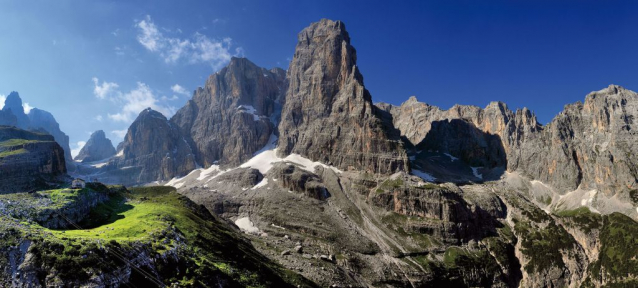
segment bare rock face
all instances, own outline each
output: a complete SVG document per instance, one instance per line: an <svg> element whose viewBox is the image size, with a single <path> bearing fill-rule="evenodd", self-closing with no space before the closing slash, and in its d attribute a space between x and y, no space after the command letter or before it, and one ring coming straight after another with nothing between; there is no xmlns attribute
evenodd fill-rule
<svg viewBox="0 0 638 288"><path fill-rule="evenodd" d="M292 164L282 163L276 163L269 173L269 176L273 177L281 187L296 192L304 194L309 197L320 200L324 200L331 196L323 182L316 174L306 171Z"/></svg>
<svg viewBox="0 0 638 288"><path fill-rule="evenodd" d="M476 143L487 142L475 137L454 137L458 132L458 125L450 125L441 131L441 122L452 123L453 119L460 119L489 135L497 136L506 156L506 166L508 171L518 171L531 178L547 183L562 193L574 190L580 186L583 189L597 189L609 195L619 191L628 191L637 187L638 170L636 170L638 148L635 144L638 137L634 120L638 113L638 97L636 93L612 84L608 88L588 94L584 103L579 102L565 106L563 111L545 126L540 125L533 114L526 108L515 111L509 110L506 105L500 102L494 102L483 109L477 107L457 105L447 111L418 101L413 97L398 107L386 104L378 104L380 108L390 113L394 124L411 144L428 149L446 147L451 154L468 161L488 161L475 165L500 164L489 158L499 154L494 152L468 157L466 149L456 149L459 140L466 139L481 140ZM455 145L440 145L445 142L449 142ZM485 147L495 147L494 143ZM471 148L469 151L482 151Z"/></svg>
<svg viewBox="0 0 638 288"><path fill-rule="evenodd" d="M288 71L289 85L279 127L279 154L284 155L295 153L344 169L354 169L386 174L409 169L408 161L398 134L394 133L393 129L386 129L377 109L372 103L370 94L363 85L363 78L356 65L356 51L350 44L350 38L342 22L324 19L319 22L314 23L299 33L297 47Z"/></svg>
<svg viewBox="0 0 638 288"><path fill-rule="evenodd" d="M111 141L106 136L103 130L99 130L93 133L92 133L88 141L75 158L76 161L87 162L91 162L105 159L110 157L116 154L116 151Z"/></svg>
<svg viewBox="0 0 638 288"><path fill-rule="evenodd" d="M188 144L180 134L178 128L170 122L160 113L148 108L143 110L129 128L124 140L120 147L122 155L114 158L110 161L107 169L115 170L120 177L121 182L126 184L133 183L145 183L168 180L176 176L184 175L196 168L195 157Z"/></svg>
<svg viewBox="0 0 638 288"><path fill-rule="evenodd" d="M32 126L28 117L24 112L24 109L22 105L22 101L18 93L18 92L13 91L6 97L5 104L2 110L6 112L10 111L15 116L17 121L15 126L22 129L27 129Z"/></svg>
<svg viewBox="0 0 638 288"><path fill-rule="evenodd" d="M51 135L44 134L26 131L14 127L0 126L0 176L0 193L8 193L20 191L25 191L46 186L48 181L54 181L58 176L66 175L66 169L63 150L58 143L56 143Z"/></svg>
<svg viewBox="0 0 638 288"><path fill-rule="evenodd" d="M193 148L198 163L205 167L215 164L237 165L249 159L257 151L267 144L269 139L275 128L273 116L278 115L285 89L285 72L278 68L268 70L257 66L245 58L232 58L228 66L210 76L203 87L196 90L192 99L172 117L171 122L177 126Z"/></svg>
<svg viewBox="0 0 638 288"><path fill-rule="evenodd" d="M67 170L73 170L74 168L69 141L69 136L67 135L60 129L59 124L51 113L37 108L32 108L28 115L28 116L32 129L36 129L43 130L52 135L57 143L64 149L65 157L65 161L67 166Z"/></svg>
<svg viewBox="0 0 638 288"><path fill-rule="evenodd" d="M638 115L638 94L614 84L605 89L590 93L583 104L579 102L565 106L565 110L557 116L541 131L540 135L521 144L520 156L513 161L510 169L523 171L534 179L548 183L561 190L574 190L580 186L583 189L596 189L608 195L621 191L626 191L638 188L638 164L637 125L634 121Z"/></svg>

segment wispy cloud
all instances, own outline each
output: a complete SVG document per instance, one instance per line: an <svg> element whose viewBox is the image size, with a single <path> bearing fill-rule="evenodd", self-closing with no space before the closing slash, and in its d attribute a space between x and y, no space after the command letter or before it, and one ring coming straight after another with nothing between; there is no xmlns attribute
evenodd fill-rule
<svg viewBox="0 0 638 288"><path fill-rule="evenodd" d="M0 108L1 110L4 106L6 98L6 96L2 94L0 94Z"/></svg>
<svg viewBox="0 0 638 288"><path fill-rule="evenodd" d="M148 50L158 54L167 63L175 63L182 60L192 63L209 63L215 70L226 64L232 56L243 55L243 49L240 47L232 49L232 38L225 38L221 40L209 38L201 33L195 33L192 37L185 39L174 37L165 36L160 30L171 31L164 29L159 29L148 15L142 20L136 21L135 26L139 29L137 37L138 42Z"/></svg>
<svg viewBox="0 0 638 288"><path fill-rule="evenodd" d="M180 94L185 96L189 96L190 94L188 90L187 90L183 87L178 84L176 84L172 86L171 89L174 93Z"/></svg>
<svg viewBox="0 0 638 288"><path fill-rule="evenodd" d="M119 88L119 85L117 83L102 81L102 84L99 83L99 79L93 76L92 80L94 83L94 90L93 92L96 97L100 99L105 99L108 97L114 96L118 94L117 88Z"/></svg>
<svg viewBox="0 0 638 288"><path fill-rule="evenodd" d="M35 107L30 106L28 102L27 104L26 102L22 104L24 111L25 114L29 114L31 110L32 109Z"/></svg>
<svg viewBox="0 0 638 288"><path fill-rule="evenodd" d="M75 145L73 149L71 149L71 154L74 159L77 155L78 155L81 150L86 144L86 142L84 141L78 141Z"/></svg>
<svg viewBox="0 0 638 288"><path fill-rule="evenodd" d="M99 122L102 122L103 120L103 116L101 115L97 115L96 117L95 115L95 120Z"/></svg>
<svg viewBox="0 0 638 288"><path fill-rule="evenodd" d="M157 97L154 94L152 90L147 84L138 81L137 88L120 95L120 100L124 103L120 112L113 114L108 114L109 118L115 121L122 122L130 122L143 110L149 107L169 117L174 114L176 108L160 104Z"/></svg>

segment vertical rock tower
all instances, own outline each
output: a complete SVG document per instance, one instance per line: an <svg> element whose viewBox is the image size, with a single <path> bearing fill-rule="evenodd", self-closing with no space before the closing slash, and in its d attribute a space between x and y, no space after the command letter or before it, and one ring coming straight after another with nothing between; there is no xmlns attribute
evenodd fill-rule
<svg viewBox="0 0 638 288"><path fill-rule="evenodd" d="M391 125L385 125L377 109L372 103L370 94L364 87L363 78L356 64L356 51L350 44L350 38L342 22L324 19L309 26L299 33L297 46L288 71L289 86L279 128L279 152L281 156L294 153L303 155L315 161L319 161L333 165L342 169L354 169L384 174L388 174L402 170L409 171L408 160L399 135L393 130Z"/></svg>

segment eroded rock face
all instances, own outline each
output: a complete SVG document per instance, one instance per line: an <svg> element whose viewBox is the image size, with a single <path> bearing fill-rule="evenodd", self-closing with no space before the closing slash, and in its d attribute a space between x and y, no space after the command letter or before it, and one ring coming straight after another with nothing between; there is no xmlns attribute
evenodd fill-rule
<svg viewBox="0 0 638 288"><path fill-rule="evenodd" d="M462 120L472 125L481 131L498 137L506 156L507 171L518 171L531 178L547 183L562 193L575 190L580 184L582 189L597 189L609 195L618 191L635 189L637 185L638 170L636 168L638 147L634 144L637 136L634 120L638 113L638 97L636 93L612 84L608 88L588 94L584 103L577 102L569 105L546 126L541 126L534 115L526 108L514 111L509 110L506 105L500 102L494 102L483 109L477 107L457 105L447 111L418 101L413 97L399 106L379 104L380 108L392 114L393 123L410 143L418 147L439 148L441 141L453 143L467 137L453 137L458 132L457 125L450 125L445 129L440 129L442 121ZM488 161L480 165L500 163L492 160L494 153L467 157L467 149L449 149L459 145L445 145L452 155L470 162ZM472 137L486 143L490 142ZM442 134L446 137L435 137ZM485 147L495 147L491 144ZM475 149L468 151L481 151Z"/></svg>
<svg viewBox="0 0 638 288"><path fill-rule="evenodd" d="M273 116L277 115L281 106L286 84L284 70L277 68L269 70L257 66L245 58L232 58L228 66L210 76L207 80L204 87L196 90L192 99L172 117L171 122L177 126L193 148L198 163L205 167L215 164L237 165L249 159L257 151L267 144L269 139L275 128Z"/></svg>
<svg viewBox="0 0 638 288"><path fill-rule="evenodd" d="M63 148L65 156L65 161L67 166L67 170L73 170L74 168L73 161L69 144L69 136L64 133L60 128L58 123L55 119L52 114L46 111L36 108L34 108L29 111L28 117L31 124L32 129L43 130L52 135L57 143Z"/></svg>
<svg viewBox="0 0 638 288"><path fill-rule="evenodd" d="M326 200L330 195L328 190L319 177L315 174L304 170L292 164L282 163L276 163L268 174L275 179L277 179L277 183L282 187L298 193L306 194L306 196L320 200Z"/></svg>
<svg viewBox="0 0 638 288"><path fill-rule="evenodd" d="M110 157L116 154L116 151L111 141L105 135L104 131L100 130L92 133L88 141L75 158L75 160L83 162L91 162L105 159Z"/></svg>
<svg viewBox="0 0 638 288"><path fill-rule="evenodd" d="M168 180L176 176L184 175L196 168L195 158L192 150L175 125L170 122L160 113L149 108L141 112L137 119L130 126L121 147L122 155L114 158L110 161L107 169L115 169L123 183L144 183Z"/></svg>
<svg viewBox="0 0 638 288"><path fill-rule="evenodd" d="M319 22L314 23L299 33L297 46L288 71L289 85L279 127L279 154L284 155L292 153L303 155L313 160L331 164L343 169L355 169L387 174L402 170L409 170L408 160L398 136L392 129L385 129L376 107L372 105L370 93L363 86L363 78L356 65L356 51L350 44L350 38L342 22L324 19Z"/></svg>
<svg viewBox="0 0 638 288"><path fill-rule="evenodd" d="M5 112L11 112L16 118L16 127L23 129L27 129L31 127L31 124L29 118L25 113L22 104L22 100L17 92L13 91L7 97L4 104L5 104L2 110Z"/></svg>
<svg viewBox="0 0 638 288"><path fill-rule="evenodd" d="M56 143L51 135L26 131L14 127L0 126L0 176L0 193L7 193L21 191L27 191L34 188L46 186L46 182L54 180L57 177L66 174L66 169L63 150L58 143Z"/></svg>

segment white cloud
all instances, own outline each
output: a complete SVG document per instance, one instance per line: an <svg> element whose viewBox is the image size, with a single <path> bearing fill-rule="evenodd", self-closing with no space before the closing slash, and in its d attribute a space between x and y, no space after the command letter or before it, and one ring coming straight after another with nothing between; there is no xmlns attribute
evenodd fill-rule
<svg viewBox="0 0 638 288"><path fill-rule="evenodd" d="M0 95L0 108L1 110L4 106L5 100L6 100L6 96L1 94Z"/></svg>
<svg viewBox="0 0 638 288"><path fill-rule="evenodd" d="M35 107L30 106L28 102L27 104L26 102L22 104L24 111L25 114L29 114L31 110L32 109Z"/></svg>
<svg viewBox="0 0 638 288"><path fill-rule="evenodd" d="M97 115L95 118L96 121L101 122L103 121L103 116L101 115Z"/></svg>
<svg viewBox="0 0 638 288"><path fill-rule="evenodd" d="M163 58L166 63L175 63L182 59L184 59L190 63L210 63L213 68L217 69L226 64L233 55L242 55L244 50L240 47L235 49L234 54L231 49L232 45L232 41L229 37L222 40L212 39L200 33L196 33L191 37L187 39L174 38L163 35L162 33L148 15L143 20L137 21L135 26L140 30L137 36L137 41L148 50L157 53ZM166 32L171 30L164 29Z"/></svg>
<svg viewBox="0 0 638 288"><path fill-rule="evenodd" d="M178 84L176 84L172 86L171 89L174 93L181 94L187 96L191 95L190 94L186 89Z"/></svg>
<svg viewBox="0 0 638 288"><path fill-rule="evenodd" d="M111 133L117 137L119 139L123 139L126 135L128 131L127 129L122 129L124 130L112 130Z"/></svg>
<svg viewBox="0 0 638 288"><path fill-rule="evenodd" d="M79 153L84 146L85 146L86 142L84 141L78 141L75 145L75 146L71 151L72 157L75 158Z"/></svg>
<svg viewBox="0 0 638 288"><path fill-rule="evenodd" d="M92 80L94 83L94 90L93 92L96 97L100 99L104 99L118 93L117 88L119 88L119 85L117 83L111 82L102 81L102 84L99 83L99 79L93 76Z"/></svg>
<svg viewBox="0 0 638 288"><path fill-rule="evenodd" d="M124 105L119 113L113 114L108 114L109 118L115 121L124 122L130 122L143 110L149 107L169 117L175 112L175 108L173 107L161 105L149 86L141 82L137 82L137 88L121 95L120 100L124 102Z"/></svg>

